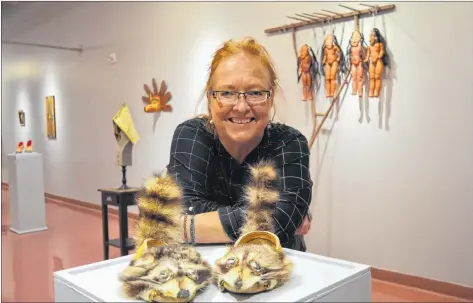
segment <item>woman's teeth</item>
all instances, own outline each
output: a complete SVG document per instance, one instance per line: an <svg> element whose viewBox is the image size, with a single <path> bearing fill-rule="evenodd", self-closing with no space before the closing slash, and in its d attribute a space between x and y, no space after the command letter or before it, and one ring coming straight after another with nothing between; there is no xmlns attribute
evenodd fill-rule
<svg viewBox="0 0 473 303"><path fill-rule="evenodd" d="M233 123L240 124L245 124L250 122L253 121L254 118L239 119L235 118L230 118L229 121Z"/></svg>

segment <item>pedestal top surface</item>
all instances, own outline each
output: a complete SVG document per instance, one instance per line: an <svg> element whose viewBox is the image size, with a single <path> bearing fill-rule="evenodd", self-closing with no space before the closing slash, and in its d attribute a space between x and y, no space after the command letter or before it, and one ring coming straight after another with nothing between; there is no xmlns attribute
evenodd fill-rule
<svg viewBox="0 0 473 303"><path fill-rule="evenodd" d="M133 187L131 188L126 189L112 188L106 188L98 189L98 191L103 192L121 193L132 193L137 192L141 190L141 188Z"/></svg>
<svg viewBox="0 0 473 303"><path fill-rule="evenodd" d="M21 153L11 153L7 155L10 157L14 157L18 158L25 157L37 156L41 156L42 154L38 152L23 152Z"/></svg>
<svg viewBox="0 0 473 303"><path fill-rule="evenodd" d="M220 292L213 284L195 298L194 302L281 302L312 301L318 297L321 297L346 283L369 272L369 266L291 250L285 250L286 254L295 264L291 279L284 285L269 292L252 295L239 295ZM54 273L54 277L88 296L97 302L144 302L128 298L122 292L122 284L119 280L119 275L129 263L133 255L113 259ZM217 259L223 255L225 250L225 246L197 247L204 258L213 265Z"/></svg>

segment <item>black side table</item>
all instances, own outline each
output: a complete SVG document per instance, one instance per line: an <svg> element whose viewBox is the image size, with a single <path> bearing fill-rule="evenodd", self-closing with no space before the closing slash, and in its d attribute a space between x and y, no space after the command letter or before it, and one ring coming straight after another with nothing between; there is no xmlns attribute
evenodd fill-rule
<svg viewBox="0 0 473 303"><path fill-rule="evenodd" d="M140 191L140 188L119 189L108 188L104 189L98 189L101 193L102 217L103 233L104 260L109 259L109 245L120 248L121 256L128 255L129 250L134 249L135 245L134 240L128 237L128 206L135 205L135 194ZM108 205L118 206L119 224L119 232L120 238L109 240L108 209Z"/></svg>

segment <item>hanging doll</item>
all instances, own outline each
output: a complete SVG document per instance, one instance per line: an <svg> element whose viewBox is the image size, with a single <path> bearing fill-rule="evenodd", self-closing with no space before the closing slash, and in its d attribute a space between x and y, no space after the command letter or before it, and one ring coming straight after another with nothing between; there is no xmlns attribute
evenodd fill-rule
<svg viewBox="0 0 473 303"><path fill-rule="evenodd" d="M363 93L363 89L364 75L367 69L367 64L364 62L366 58L367 54L367 49L366 44L364 40L363 34L356 30L352 33L347 50L347 54L349 61L350 68L352 77L352 95L356 95L358 93L359 97L362 97Z"/></svg>
<svg viewBox="0 0 473 303"><path fill-rule="evenodd" d="M345 73L346 67L343 53L334 34L328 34L324 39L324 43L322 47L322 72L325 77L325 82L326 98L333 98L336 90L337 84L337 76L339 72Z"/></svg>
<svg viewBox="0 0 473 303"><path fill-rule="evenodd" d="M379 97L379 95L382 83L382 73L385 66L388 66L388 58L386 52L386 43L380 32L378 28L373 28L370 35L370 45L368 48L368 53L365 62L369 62L369 77L370 81L369 86L369 97Z"/></svg>
<svg viewBox="0 0 473 303"><path fill-rule="evenodd" d="M318 71L318 63L315 55L311 47L305 44L301 47L298 58L298 84L302 78L303 91L302 92L302 100L305 101L308 99L312 101L313 99L313 87Z"/></svg>

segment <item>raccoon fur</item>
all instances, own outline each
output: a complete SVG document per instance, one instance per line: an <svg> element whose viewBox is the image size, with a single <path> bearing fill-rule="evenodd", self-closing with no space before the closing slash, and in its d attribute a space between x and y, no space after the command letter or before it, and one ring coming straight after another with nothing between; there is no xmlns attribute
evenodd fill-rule
<svg viewBox="0 0 473 303"><path fill-rule="evenodd" d="M217 260L213 270L213 281L222 292L226 291L243 294L253 294L271 290L282 285L289 279L293 264L277 246L274 241L260 235L250 237L240 244L229 247L223 256ZM248 185L244 188L247 204L245 212L245 220L241 230L240 240L249 233L256 232L269 232L276 239L274 224L272 216L279 200L278 179L278 174L272 162L264 161L250 167L250 179Z"/></svg>
<svg viewBox="0 0 473 303"><path fill-rule="evenodd" d="M210 264L202 258L199 252L192 246L181 244L181 237L183 230L179 220L183 210L181 188L172 177L164 175L156 176L146 181L141 191L136 197L138 207L140 211L135 239L137 248L142 246L146 240L156 241L161 244L147 246L139 256L132 260L121 274L120 278L123 283L123 290L126 296L135 299L140 299L150 302L190 302L211 283L212 273Z"/></svg>

